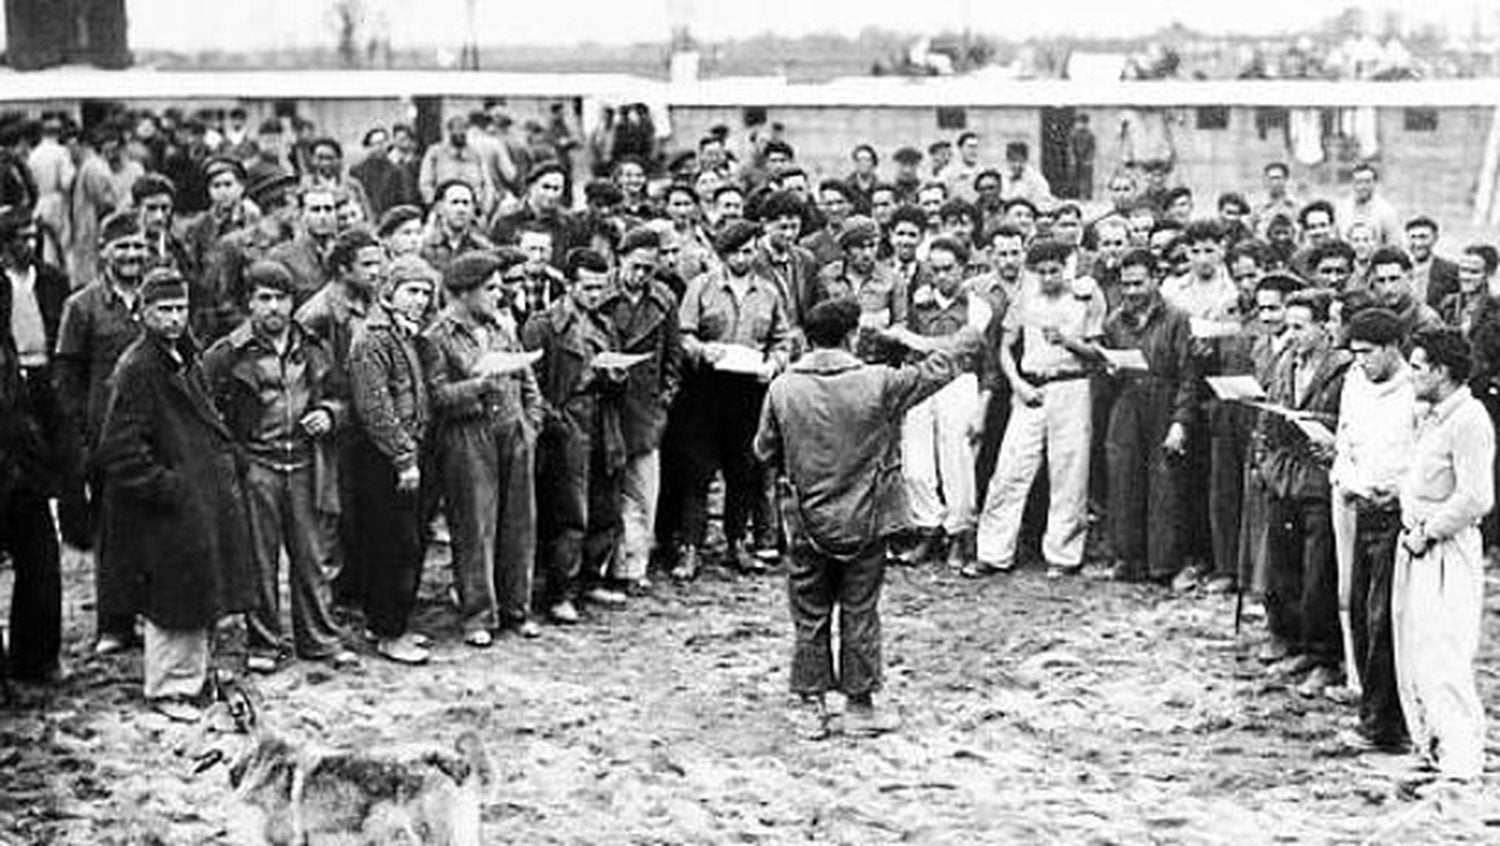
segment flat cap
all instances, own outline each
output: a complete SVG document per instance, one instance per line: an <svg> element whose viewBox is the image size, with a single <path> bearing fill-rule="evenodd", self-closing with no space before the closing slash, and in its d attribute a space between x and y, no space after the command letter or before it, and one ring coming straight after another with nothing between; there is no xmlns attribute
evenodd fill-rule
<svg viewBox="0 0 1500 846"><path fill-rule="evenodd" d="M881 234L879 224L872 218L861 215L854 215L847 219L838 240L839 247L843 249L877 243Z"/></svg>
<svg viewBox="0 0 1500 846"><path fill-rule="evenodd" d="M1383 307L1366 308L1358 312L1347 322L1346 336L1348 341L1360 341L1383 346L1399 341L1404 334L1405 324L1396 313Z"/></svg>
<svg viewBox="0 0 1500 846"><path fill-rule="evenodd" d="M502 263L491 251L476 250L462 254L449 265L444 278L444 284L447 290L454 293L464 293L478 287L502 268Z"/></svg>
<svg viewBox="0 0 1500 846"><path fill-rule="evenodd" d="M754 223L743 220L733 220L723 228L714 240L715 251L722 256L736 251L755 238L761 233L761 227Z"/></svg>

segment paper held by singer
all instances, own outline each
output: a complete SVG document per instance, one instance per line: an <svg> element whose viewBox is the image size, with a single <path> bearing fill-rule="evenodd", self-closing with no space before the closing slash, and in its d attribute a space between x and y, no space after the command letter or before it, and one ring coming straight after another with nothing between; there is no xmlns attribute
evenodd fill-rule
<svg viewBox="0 0 1500 846"><path fill-rule="evenodd" d="M1217 399L1224 401L1246 401L1265 400L1267 395L1264 389L1252 375L1232 375L1204 377Z"/></svg>
<svg viewBox="0 0 1500 846"><path fill-rule="evenodd" d="M1140 349L1135 348L1123 349L1105 349L1100 350L1106 361L1113 368L1124 370L1149 371L1148 363Z"/></svg>
<svg viewBox="0 0 1500 846"><path fill-rule="evenodd" d="M1198 318L1190 318L1190 329L1192 337L1199 339L1214 339L1237 336L1243 333L1243 328L1240 323L1232 321L1221 321Z"/></svg>
<svg viewBox="0 0 1500 846"><path fill-rule="evenodd" d="M595 356L592 361L594 368L624 370L641 363L651 358L652 354L648 353L632 354L615 351L605 351Z"/></svg>
<svg viewBox="0 0 1500 846"><path fill-rule="evenodd" d="M718 360L714 362L714 369L723 372L758 375L765 369L765 356L761 350L737 344L724 343L719 345L723 353Z"/></svg>
<svg viewBox="0 0 1500 846"><path fill-rule="evenodd" d="M490 352L481 356L475 366L476 374L483 376L496 376L523 371L537 362L544 355L542 350L527 352Z"/></svg>

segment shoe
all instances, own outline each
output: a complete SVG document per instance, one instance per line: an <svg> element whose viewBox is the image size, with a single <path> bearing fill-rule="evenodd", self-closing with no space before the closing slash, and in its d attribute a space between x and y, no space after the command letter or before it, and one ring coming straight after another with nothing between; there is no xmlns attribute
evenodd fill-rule
<svg viewBox="0 0 1500 846"><path fill-rule="evenodd" d="M277 656L263 653L254 653L247 656L245 663L246 671L262 674L273 674L281 667Z"/></svg>
<svg viewBox="0 0 1500 846"><path fill-rule="evenodd" d="M701 557L696 547L685 545L678 550L677 562L670 572L671 578L676 581L683 582L695 579L701 567Z"/></svg>
<svg viewBox="0 0 1500 846"><path fill-rule="evenodd" d="M846 707L843 720L844 733L855 737L871 737L897 730L900 725L899 717L893 713L876 708L872 702L851 700Z"/></svg>
<svg viewBox="0 0 1500 846"><path fill-rule="evenodd" d="M348 649L341 649L321 659L335 670L348 670L357 669L362 665L358 654Z"/></svg>
<svg viewBox="0 0 1500 846"><path fill-rule="evenodd" d="M578 611L572 602L568 600L564 600L552 606L548 612L549 618L555 623L565 625L571 625L579 623L581 619Z"/></svg>
<svg viewBox="0 0 1500 846"><path fill-rule="evenodd" d="M1179 593L1190 592L1199 586L1205 574L1200 568L1191 566L1183 569L1172 579L1170 585L1174 592Z"/></svg>
<svg viewBox="0 0 1500 846"><path fill-rule="evenodd" d="M527 619L522 621L515 627L515 631L524 639L535 639L541 637L542 630L539 624L535 620Z"/></svg>
<svg viewBox="0 0 1500 846"><path fill-rule="evenodd" d="M623 579L621 585L623 593L628 597L643 597L650 596L654 586L648 577L643 576L635 579Z"/></svg>
<svg viewBox="0 0 1500 846"><path fill-rule="evenodd" d="M1330 701L1342 705L1352 705L1359 702L1362 695L1360 691L1345 684L1327 686L1323 691L1323 696Z"/></svg>
<svg viewBox="0 0 1500 846"><path fill-rule="evenodd" d="M422 648L427 648L431 646L431 639L426 635L419 632L410 631L402 636L408 638L411 643ZM371 629L365 628L363 632L364 639L368 642L374 644L378 643L382 639Z"/></svg>
<svg viewBox="0 0 1500 846"><path fill-rule="evenodd" d="M935 530L919 530L915 540L909 546L897 553L897 558L901 563L914 566L924 564L935 558L940 540Z"/></svg>
<svg viewBox="0 0 1500 846"><path fill-rule="evenodd" d="M1206 593L1214 595L1223 595L1236 593L1237 587L1237 581L1234 577L1221 575L1209 579L1203 586Z"/></svg>
<svg viewBox="0 0 1500 846"><path fill-rule="evenodd" d="M974 551L974 534L970 532L959 532L950 537L947 552L945 559L947 567L959 572L977 557Z"/></svg>
<svg viewBox="0 0 1500 846"><path fill-rule="evenodd" d="M966 562L958 571L963 578L976 579L984 578L997 573L1009 572L1012 568L1011 566L979 560Z"/></svg>
<svg viewBox="0 0 1500 846"><path fill-rule="evenodd" d="M804 696L799 703L789 711L789 718L793 725L794 734L805 740L823 740L830 736L830 715L822 696Z"/></svg>
<svg viewBox="0 0 1500 846"><path fill-rule="evenodd" d="M203 717L203 710L185 699L175 698L152 699L149 704L153 711L166 717L174 722L189 724L198 723Z"/></svg>
<svg viewBox="0 0 1500 846"><path fill-rule="evenodd" d="M763 545L755 550L754 555L758 560L769 566L773 566L779 562L781 558L781 552L775 545Z"/></svg>
<svg viewBox="0 0 1500 846"><path fill-rule="evenodd" d="M736 544L729 556L733 561L737 571L747 575L760 575L770 571L768 565L741 544Z"/></svg>
<svg viewBox="0 0 1500 846"><path fill-rule="evenodd" d="M376 647L378 654L394 662L411 665L418 665L427 663L430 658L429 650L417 642L410 632L399 637L380 640Z"/></svg>
<svg viewBox="0 0 1500 846"><path fill-rule="evenodd" d="M582 597L587 602L607 608L616 609L626 607L628 600L626 595L622 592L609 589L602 586L596 586L587 590Z"/></svg>
<svg viewBox="0 0 1500 846"><path fill-rule="evenodd" d="M1362 728L1340 730L1336 736L1336 740L1341 747L1355 752L1394 755L1403 755L1409 751L1410 744L1404 740L1381 740L1370 736Z"/></svg>
<svg viewBox="0 0 1500 846"><path fill-rule="evenodd" d="M489 630L481 628L469 631L464 635L463 640L466 645L477 648L487 648L493 644L493 636Z"/></svg>
<svg viewBox="0 0 1500 846"><path fill-rule="evenodd" d="M1046 575L1049 580L1058 580L1069 577L1078 575L1082 570L1082 564L1072 565L1066 565L1049 563Z"/></svg>
<svg viewBox="0 0 1500 846"><path fill-rule="evenodd" d="M1282 661L1290 655L1290 648L1284 640L1273 635L1258 651L1256 657L1261 663L1272 664Z"/></svg>
<svg viewBox="0 0 1500 846"><path fill-rule="evenodd" d="M1303 654L1290 656L1271 665L1267 670L1268 674L1283 678L1290 678L1312 670L1315 664L1313 657Z"/></svg>
<svg viewBox="0 0 1500 846"><path fill-rule="evenodd" d="M72 678L72 674L60 664L53 664L45 669L34 671L28 669L10 668L10 679L19 683L40 686L55 686L63 684Z"/></svg>
<svg viewBox="0 0 1500 846"><path fill-rule="evenodd" d="M1304 681L1296 687L1296 692L1304 698L1315 698L1319 696L1328 688L1337 684L1339 680L1337 673L1333 670L1325 666L1315 666Z"/></svg>
<svg viewBox="0 0 1500 846"><path fill-rule="evenodd" d="M130 640L119 635L106 633L99 636L93 649L95 656L107 656L122 653L130 648Z"/></svg>

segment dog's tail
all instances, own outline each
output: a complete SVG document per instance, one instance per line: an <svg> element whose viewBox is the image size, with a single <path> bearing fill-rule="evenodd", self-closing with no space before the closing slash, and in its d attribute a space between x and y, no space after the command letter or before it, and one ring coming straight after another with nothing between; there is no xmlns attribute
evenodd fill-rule
<svg viewBox="0 0 1500 846"><path fill-rule="evenodd" d="M467 764L482 790L487 793L496 785L496 775L492 761L479 734L473 730L468 730L459 735L455 742L456 750Z"/></svg>

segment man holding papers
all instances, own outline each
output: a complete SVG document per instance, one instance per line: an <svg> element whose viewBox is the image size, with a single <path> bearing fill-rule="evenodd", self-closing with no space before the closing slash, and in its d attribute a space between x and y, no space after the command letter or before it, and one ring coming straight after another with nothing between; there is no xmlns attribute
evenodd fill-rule
<svg viewBox="0 0 1500 846"><path fill-rule="evenodd" d="M542 419L542 400L531 368L515 365L522 350L505 299L500 260L489 252L469 252L455 259L443 277L450 295L449 304L422 334L421 357L433 411L437 461L442 475L454 573L465 642L480 649L491 645L495 627L514 626L529 637L538 633L531 615L531 586L535 557L535 507L533 448Z"/></svg>
<svg viewBox="0 0 1500 846"><path fill-rule="evenodd" d="M1350 363L1347 353L1334 347L1326 326L1331 292L1313 290L1294 293L1285 305L1289 352L1281 359L1268 391L1272 403L1299 415L1272 414L1265 423L1265 449L1258 466L1270 492L1268 553L1264 602L1271 635L1286 644L1291 655L1273 668L1286 678L1308 672L1297 692L1313 697L1337 681L1341 649L1337 612L1337 571L1335 566L1328 471L1332 455L1332 427L1336 425L1344 376Z"/></svg>
<svg viewBox="0 0 1500 846"><path fill-rule="evenodd" d="M536 595L554 623L578 623L577 601L583 599L606 608L623 606L627 598L604 584L621 535L621 485L626 458L622 421L628 360L618 354L618 331L603 307L610 292L610 269L604 257L591 249L574 249L566 257L567 296L529 318L523 333L524 346L544 354L535 371L547 407L537 449L538 515L542 582Z"/></svg>
<svg viewBox="0 0 1500 846"><path fill-rule="evenodd" d="M1182 566L1183 462L1197 399L1196 364L1190 353L1191 332L1188 315L1165 302L1158 289L1157 260L1148 250L1133 250L1123 258L1120 270L1121 308L1105 321L1103 344L1107 360L1112 352L1136 351L1148 366L1146 370L1116 369L1123 385L1111 413L1107 439L1110 540L1117 562L1114 574L1118 580L1170 583ZM1116 368L1123 359L1116 353L1109 366Z"/></svg>
<svg viewBox="0 0 1500 846"><path fill-rule="evenodd" d="M744 544L745 530L762 480L751 448L767 383L785 366L791 351L791 330L785 302L774 283L753 271L759 225L738 219L723 227L714 244L723 264L692 280L679 307L679 322L687 370L677 412L681 413L685 471L674 579L692 579L697 573L707 525L706 498L714 473L723 470L726 492L724 526L729 560L748 573L765 569Z"/></svg>

